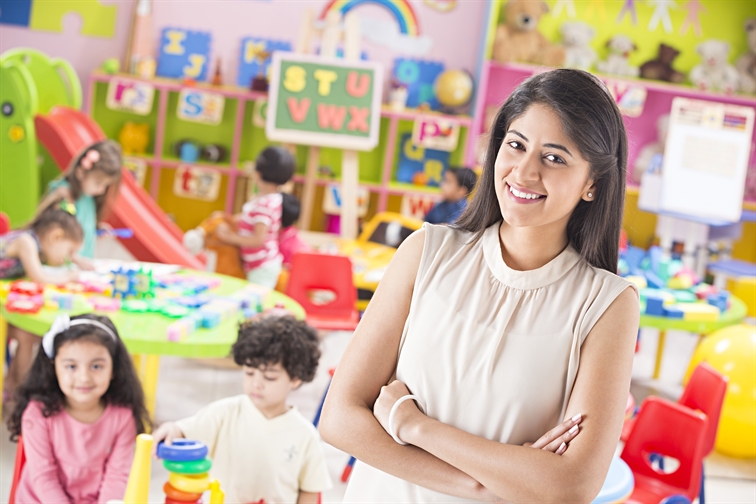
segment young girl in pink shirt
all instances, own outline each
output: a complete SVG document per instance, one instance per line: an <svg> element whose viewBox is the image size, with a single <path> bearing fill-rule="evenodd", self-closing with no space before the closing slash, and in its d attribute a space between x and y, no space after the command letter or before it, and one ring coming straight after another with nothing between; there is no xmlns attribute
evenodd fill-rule
<svg viewBox="0 0 756 504"><path fill-rule="evenodd" d="M110 500L123 499L132 460L136 435L145 431L145 426L149 422L142 389L130 357L113 324L106 316L84 315L72 319L62 314L54 322L49 332L43 337L41 347L24 384L18 390L16 396L17 406L8 422L11 439L15 441L22 435L26 459L16 493L16 502L31 503L105 503Z"/></svg>

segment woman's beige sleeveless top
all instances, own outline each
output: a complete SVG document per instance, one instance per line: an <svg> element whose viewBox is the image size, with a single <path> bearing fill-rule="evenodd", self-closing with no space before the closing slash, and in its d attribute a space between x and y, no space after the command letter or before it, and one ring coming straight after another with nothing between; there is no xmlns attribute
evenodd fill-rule
<svg viewBox="0 0 756 504"><path fill-rule="evenodd" d="M425 225L425 244L399 349L396 377L425 402L428 415L444 423L490 440L519 445L535 440L562 421L578 369L581 345L594 325L615 298L631 284L617 275L592 267L570 246L542 268L528 271L514 271L503 262L499 237L500 223L487 228L480 240L474 242L470 233L443 226ZM435 492L394 477L358 461L351 476L344 502L465 502L460 499Z"/></svg>

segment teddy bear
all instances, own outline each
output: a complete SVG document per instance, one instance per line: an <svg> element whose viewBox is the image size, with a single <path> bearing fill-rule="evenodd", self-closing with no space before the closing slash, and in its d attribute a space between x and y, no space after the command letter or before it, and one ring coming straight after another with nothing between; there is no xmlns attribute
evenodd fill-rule
<svg viewBox="0 0 756 504"><path fill-rule="evenodd" d="M675 83L680 83L684 81L685 77L683 73L676 71L672 68L672 61L680 54L678 50L672 47L662 43L660 44L657 58L646 62L640 66L640 74L643 78L656 80L660 80Z"/></svg>
<svg viewBox="0 0 756 504"><path fill-rule="evenodd" d="M607 41L606 46L609 50L609 54L606 60L598 62L597 67L600 72L619 76L636 77L639 75L639 68L629 64L629 54L638 49L630 38L624 35L615 35Z"/></svg>
<svg viewBox="0 0 756 504"><path fill-rule="evenodd" d="M597 52L589 45L595 34L595 30L587 24L579 21L573 22L563 22L560 28L566 55L564 66L570 68L575 68L587 71L590 71L597 59Z"/></svg>
<svg viewBox="0 0 756 504"><path fill-rule="evenodd" d="M565 49L549 42L537 29L539 19L549 10L548 6L544 1L520 0L509 0L504 7L506 22L497 27L495 37L493 51L493 60L503 63L515 61L534 63L539 65L559 67L563 65L565 57Z"/></svg>
<svg viewBox="0 0 756 504"><path fill-rule="evenodd" d="M756 18L749 18L745 23L745 29L749 51L743 55L737 60L736 67L740 74L740 91L747 93L756 93Z"/></svg>
<svg viewBox="0 0 756 504"><path fill-rule="evenodd" d="M722 91L726 93L737 92L740 76L736 68L728 63L730 48L729 43L722 41L711 39L698 44L696 50L703 60L701 64L694 67L690 74L690 80L697 87L702 90Z"/></svg>
<svg viewBox="0 0 756 504"><path fill-rule="evenodd" d="M183 236L183 246L192 253L196 255L203 251L208 252L213 252L215 256L215 272L226 275L241 278L246 278L242 265L239 250L236 246L229 245L217 239L215 232L222 223L235 228L232 217L219 212L215 212L196 228L188 231ZM210 253L207 258L210 260Z"/></svg>
<svg viewBox="0 0 756 504"><path fill-rule="evenodd" d="M124 154L145 154L149 141L150 124L146 123L135 123L128 120L120 130L118 139Z"/></svg>

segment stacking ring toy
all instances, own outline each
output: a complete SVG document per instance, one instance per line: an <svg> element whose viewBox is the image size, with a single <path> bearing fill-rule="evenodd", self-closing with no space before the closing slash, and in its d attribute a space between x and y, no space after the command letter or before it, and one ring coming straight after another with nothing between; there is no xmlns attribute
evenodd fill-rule
<svg viewBox="0 0 756 504"><path fill-rule="evenodd" d="M176 489L188 493L201 493L208 489L210 481L207 473L197 475L193 475L170 473L169 476L169 483Z"/></svg>
<svg viewBox="0 0 756 504"><path fill-rule="evenodd" d="M206 458L204 459L189 461L184 461L180 462L168 460L164 460L163 464L166 470L170 472L182 474L200 474L207 473L212 466L212 461Z"/></svg>
<svg viewBox="0 0 756 504"><path fill-rule="evenodd" d="M191 493L183 492L175 488L168 482L166 482L163 487L163 491L166 495L166 500L170 499L176 502L185 503L190 503L198 501L202 495L201 493Z"/></svg>
<svg viewBox="0 0 756 504"><path fill-rule="evenodd" d="M162 442L158 444L157 452L157 456L162 459L179 462L203 459L208 455L208 449L206 445L198 441L182 439L174 439L171 445L166 445Z"/></svg>

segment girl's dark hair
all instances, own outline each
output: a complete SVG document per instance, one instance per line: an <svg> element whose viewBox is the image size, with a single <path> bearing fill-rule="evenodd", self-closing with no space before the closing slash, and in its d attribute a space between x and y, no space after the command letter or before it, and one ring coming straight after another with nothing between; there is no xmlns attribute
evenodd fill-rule
<svg viewBox="0 0 756 504"><path fill-rule="evenodd" d="M284 148L279 146L271 146L266 148L256 157L255 168L263 181L280 185L287 183L292 177L295 171L296 163L292 154Z"/></svg>
<svg viewBox="0 0 756 504"><path fill-rule="evenodd" d="M86 174L98 171L109 177L114 177L116 180L108 189L105 194L95 197L95 201L98 221L102 216L103 211L111 191L117 191L121 179L122 169L122 151L120 145L113 141L109 140L105 140L94 144L83 150L72 160L64 176L69 186L72 200L77 201L82 195L82 183L76 175L77 170L82 170L81 161L92 150L99 152L99 160L93 163L91 169L85 171Z"/></svg>
<svg viewBox="0 0 756 504"><path fill-rule="evenodd" d="M282 193L282 206L281 229L283 229L292 226L299 218L301 210L301 205L298 199L294 195L287 193Z"/></svg>
<svg viewBox="0 0 756 504"><path fill-rule="evenodd" d="M71 210L75 211L75 206L71 203L63 199L58 199L53 201L46 207L40 211L33 221L29 224L27 228L34 232L38 237L53 229L58 228L62 229L66 238L79 242L83 242L83 231L80 224Z"/></svg>
<svg viewBox="0 0 756 504"><path fill-rule="evenodd" d="M480 183L475 197L454 227L472 232L479 238L486 228L503 219L496 193L494 179L494 165L500 148L511 123L534 104L543 104L554 110L561 120L561 126L590 165L590 173L595 185L593 201L580 200L567 223L567 233L569 241L585 260L594 267L617 273L619 238L624 205L628 148L624 124L619 110L613 98L600 80L588 72L571 69L558 69L533 76L518 86L500 109L492 126Z"/></svg>
<svg viewBox="0 0 756 504"><path fill-rule="evenodd" d="M116 336L115 340L105 330L93 325L76 325L57 335L54 341L54 355L57 355L59 348L66 343L78 340L89 340L103 345L110 353L113 363L113 374L111 384L101 400L106 404L127 407L132 410L136 426L136 435L145 432L146 426L151 425L145 405L143 391L131 358L110 319L106 317L88 314L70 318L95 320L109 327ZM65 403L65 397L59 386L55 370L54 359L49 359L41 347L24 382L17 390L15 396L17 404L8 421L8 425L12 441L16 441L22 430L22 416L30 401L34 400L42 403L43 407L42 412L44 417L50 417L60 412Z"/></svg>
<svg viewBox="0 0 756 504"><path fill-rule="evenodd" d="M237 341L232 348L233 357L236 364L255 368L267 365L274 365L280 362L291 379L299 379L306 383L313 380L321 354L317 332L303 321L299 321L290 316L265 316L243 323L240 327Z"/></svg>

